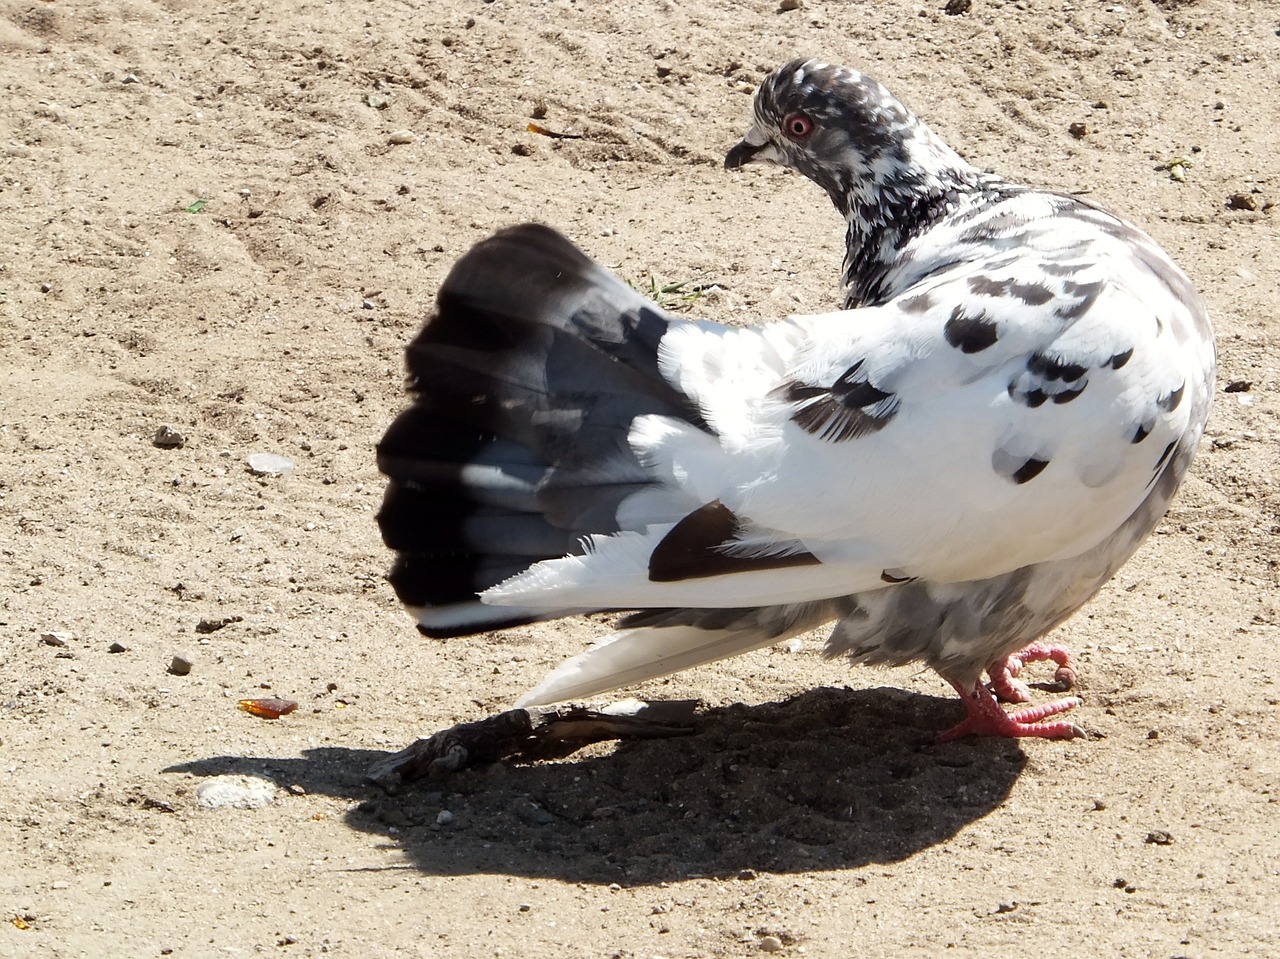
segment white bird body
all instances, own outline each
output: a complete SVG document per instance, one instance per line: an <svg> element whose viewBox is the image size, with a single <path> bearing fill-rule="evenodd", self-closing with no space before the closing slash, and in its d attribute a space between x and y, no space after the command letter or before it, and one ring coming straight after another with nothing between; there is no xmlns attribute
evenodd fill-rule
<svg viewBox="0 0 1280 959"><path fill-rule="evenodd" d="M1158 523L1200 442L1213 390L1214 349L1206 312L1191 283L1150 238L1131 225L1075 198L1013 186L970 168L868 77L819 64L796 62L776 71L756 98L757 123L726 164L764 159L796 166L826 188L849 221L848 308L744 329L666 317L546 228L519 227L487 241L461 261L441 292L441 311L409 351L415 386L423 399L383 441L383 467L393 478L382 526L403 557L393 579L425 631L448 634L595 609L636 610L613 639L564 664L523 700L527 705L582 697L756 648L836 618L828 652L867 662L927 661L967 695L982 673L1051 629L1096 593ZM423 460L460 464L446 497L473 504L496 532L486 539L475 515L460 535L432 527L447 549L395 538L410 496L421 508ZM424 578L452 549L485 572L439 601ZM409 436L422 417L463 425L465 451L442 454ZM859 132L846 113L896 115L896 128ZM493 547L522 529L543 548ZM523 281L540 299L494 288ZM547 548L548 533L561 531L576 544ZM492 560L505 549L527 559Z"/></svg>

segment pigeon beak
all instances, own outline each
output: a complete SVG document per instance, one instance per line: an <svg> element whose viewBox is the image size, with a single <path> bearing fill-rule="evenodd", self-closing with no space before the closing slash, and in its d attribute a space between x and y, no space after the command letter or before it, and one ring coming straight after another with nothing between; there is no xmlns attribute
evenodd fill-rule
<svg viewBox="0 0 1280 959"><path fill-rule="evenodd" d="M743 139L729 151L724 160L724 167L728 170L736 170L751 162L779 162L779 154L769 139L754 123L749 129Z"/></svg>

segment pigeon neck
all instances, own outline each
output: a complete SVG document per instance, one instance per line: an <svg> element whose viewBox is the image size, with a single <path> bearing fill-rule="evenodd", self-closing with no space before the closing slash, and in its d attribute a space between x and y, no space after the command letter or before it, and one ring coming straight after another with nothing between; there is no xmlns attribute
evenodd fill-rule
<svg viewBox="0 0 1280 959"><path fill-rule="evenodd" d="M961 161L961 165L907 181L855 184L841 192L829 191L834 203L847 220L846 251L843 280L847 288L846 307L873 305L892 293L884 282L905 246L932 226L966 204L966 197L983 204L985 196L995 197L1002 182L996 177L982 174Z"/></svg>

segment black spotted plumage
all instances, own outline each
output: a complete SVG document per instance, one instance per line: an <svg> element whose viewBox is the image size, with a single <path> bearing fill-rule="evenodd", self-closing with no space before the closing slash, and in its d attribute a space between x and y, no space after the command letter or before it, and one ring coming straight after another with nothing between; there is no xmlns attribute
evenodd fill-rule
<svg viewBox="0 0 1280 959"><path fill-rule="evenodd" d="M985 313L980 311L975 314L965 313L966 307L959 305L954 308L944 327L944 336L950 345L970 354L980 352L995 344L998 339L998 325Z"/></svg>
<svg viewBox="0 0 1280 959"><path fill-rule="evenodd" d="M841 443L881 430L892 420L897 411L897 400L892 393L877 388L861 373L862 361L858 361L841 375L829 386L812 386L794 382L785 383L777 392L787 402L795 404L791 419L804 430L827 441Z"/></svg>
<svg viewBox="0 0 1280 959"><path fill-rule="evenodd" d="M1074 736L1071 723L1039 720L1075 705L1070 698L1032 713L1003 713L980 678L985 670L1004 696L1016 694L1014 656L1054 660L1065 682L1073 675L1066 652L1037 641L1096 594L1156 525L1191 463L1208 415L1215 367L1211 325L1193 285L1148 235L1082 199L1006 181L963 160L881 84L854 69L797 59L770 73L756 93L752 127L726 157L726 168L770 162L797 170L824 189L845 221L844 310L738 328L669 317L546 227L516 226L478 245L454 267L408 357L413 402L379 445L379 464L391 479L379 522L397 558L390 580L425 632L442 638L586 611L620 610L619 633L555 670L523 700L532 704L589 696L765 645L835 620L826 651L866 663L926 662L961 692L968 718L947 735Z"/></svg>

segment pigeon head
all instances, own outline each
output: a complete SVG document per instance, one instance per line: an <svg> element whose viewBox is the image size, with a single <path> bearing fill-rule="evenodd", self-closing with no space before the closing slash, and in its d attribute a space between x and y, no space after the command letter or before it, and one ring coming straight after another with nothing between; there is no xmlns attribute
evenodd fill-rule
<svg viewBox="0 0 1280 959"><path fill-rule="evenodd" d="M797 58L767 75L755 95L753 125L724 160L727 169L738 169L748 163L771 163L794 169L824 188L847 223L844 275L847 308L876 302L883 293L881 284L904 245L964 203L982 203L1011 188L996 176L979 172L959 156L876 80L850 68Z"/></svg>
<svg viewBox="0 0 1280 959"><path fill-rule="evenodd" d="M945 144L878 81L855 70L818 61L796 59L771 72L761 84L754 98L754 122L744 138L725 156L726 169L737 169L751 162L771 163L795 169L822 187L844 215L875 215L878 209L892 219L896 206L972 183L977 172Z"/></svg>

